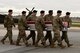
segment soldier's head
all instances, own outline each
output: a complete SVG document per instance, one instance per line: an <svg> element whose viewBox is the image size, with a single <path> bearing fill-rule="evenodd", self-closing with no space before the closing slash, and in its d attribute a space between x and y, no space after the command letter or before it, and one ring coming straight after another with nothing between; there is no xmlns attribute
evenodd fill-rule
<svg viewBox="0 0 80 53"><path fill-rule="evenodd" d="M37 12L37 10L34 10L32 13L32 15L36 16Z"/></svg>
<svg viewBox="0 0 80 53"><path fill-rule="evenodd" d="M48 11L49 15L53 15L53 10L50 10Z"/></svg>
<svg viewBox="0 0 80 53"><path fill-rule="evenodd" d="M61 16L62 12L63 11L59 10L57 12L57 16Z"/></svg>
<svg viewBox="0 0 80 53"><path fill-rule="evenodd" d="M44 16L45 15L45 11L43 10L41 10L40 13L41 16Z"/></svg>
<svg viewBox="0 0 80 53"><path fill-rule="evenodd" d="M66 16L69 17L71 13L70 12L66 12Z"/></svg>
<svg viewBox="0 0 80 53"><path fill-rule="evenodd" d="M9 9L8 11L9 15L12 15L13 11L14 10Z"/></svg>
<svg viewBox="0 0 80 53"><path fill-rule="evenodd" d="M22 11L22 15L26 16L26 11Z"/></svg>

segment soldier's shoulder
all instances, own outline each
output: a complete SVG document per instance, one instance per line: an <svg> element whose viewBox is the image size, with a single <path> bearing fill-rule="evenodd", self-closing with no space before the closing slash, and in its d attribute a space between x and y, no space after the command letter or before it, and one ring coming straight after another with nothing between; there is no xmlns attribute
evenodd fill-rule
<svg viewBox="0 0 80 53"><path fill-rule="evenodd" d="M54 18L57 18L57 16L54 16Z"/></svg>
<svg viewBox="0 0 80 53"><path fill-rule="evenodd" d="M31 14L29 17L33 17Z"/></svg>
<svg viewBox="0 0 80 53"><path fill-rule="evenodd" d="M59 17L62 19L66 16L61 16L63 17Z"/></svg>
<svg viewBox="0 0 80 53"><path fill-rule="evenodd" d="M44 17L44 18L48 17L48 15L47 13Z"/></svg>
<svg viewBox="0 0 80 53"><path fill-rule="evenodd" d="M8 16L10 15L7 15L4 17Z"/></svg>
<svg viewBox="0 0 80 53"><path fill-rule="evenodd" d="M49 16L47 13L45 16Z"/></svg>

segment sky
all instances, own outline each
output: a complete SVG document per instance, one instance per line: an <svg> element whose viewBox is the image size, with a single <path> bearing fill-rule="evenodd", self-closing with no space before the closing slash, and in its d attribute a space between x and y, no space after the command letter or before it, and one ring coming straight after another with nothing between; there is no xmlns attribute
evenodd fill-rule
<svg viewBox="0 0 80 53"><path fill-rule="evenodd" d="M49 10L53 10L54 11L54 15L56 15L56 11L58 10L62 10L63 12L62 16L63 14L64 16L67 11L71 12L71 16L75 16L78 17L79 16L80 18L80 0L0 0L0 12L7 12L8 9L13 9L14 12L16 12L16 14L21 14L21 11L26 10L24 11L28 11L24 8L27 8L32 9L34 6L36 10L40 11L41 10L45 10L47 14L48 9ZM39 15L39 12L38 13Z"/></svg>

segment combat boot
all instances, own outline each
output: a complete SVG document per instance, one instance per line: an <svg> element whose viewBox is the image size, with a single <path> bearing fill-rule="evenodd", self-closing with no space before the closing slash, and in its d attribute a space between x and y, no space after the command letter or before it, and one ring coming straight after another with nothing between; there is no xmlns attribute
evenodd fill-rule
<svg viewBox="0 0 80 53"><path fill-rule="evenodd" d="M20 46L22 45L18 43L20 42L16 42L16 46Z"/></svg>
<svg viewBox="0 0 80 53"><path fill-rule="evenodd" d="M5 44L4 40L1 40L1 43L4 44Z"/></svg>
<svg viewBox="0 0 80 53"><path fill-rule="evenodd" d="M16 46L21 46L21 44L16 44Z"/></svg>
<svg viewBox="0 0 80 53"><path fill-rule="evenodd" d="M40 43L42 44L44 48L47 47L47 46L45 42Z"/></svg>
<svg viewBox="0 0 80 53"><path fill-rule="evenodd" d="M38 43L35 43L35 47L38 47Z"/></svg>
<svg viewBox="0 0 80 53"><path fill-rule="evenodd" d="M73 46L73 44L70 44L69 41L66 41L68 47Z"/></svg>
<svg viewBox="0 0 80 53"><path fill-rule="evenodd" d="M10 43L10 45L15 45L15 43Z"/></svg>
<svg viewBox="0 0 80 53"><path fill-rule="evenodd" d="M51 48L55 48L55 44L51 44L50 46Z"/></svg>
<svg viewBox="0 0 80 53"><path fill-rule="evenodd" d="M10 40L10 45L15 45L15 43L13 43L13 40Z"/></svg>
<svg viewBox="0 0 80 53"><path fill-rule="evenodd" d="M67 45L68 47L73 46L73 44L69 44Z"/></svg>
<svg viewBox="0 0 80 53"><path fill-rule="evenodd" d="M30 46L29 45L28 42L25 43L26 47Z"/></svg>
<svg viewBox="0 0 80 53"><path fill-rule="evenodd" d="M62 44L58 44L58 46L62 47L60 48L64 48L67 47Z"/></svg>

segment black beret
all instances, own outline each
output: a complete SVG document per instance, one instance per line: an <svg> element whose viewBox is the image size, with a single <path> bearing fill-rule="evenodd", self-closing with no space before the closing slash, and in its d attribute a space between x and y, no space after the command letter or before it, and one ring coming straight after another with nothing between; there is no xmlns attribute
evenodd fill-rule
<svg viewBox="0 0 80 53"><path fill-rule="evenodd" d="M37 10L32 11L35 13L37 13Z"/></svg>
<svg viewBox="0 0 80 53"><path fill-rule="evenodd" d="M8 12L12 12L14 10L9 9L11 10L8 10Z"/></svg>
<svg viewBox="0 0 80 53"><path fill-rule="evenodd" d="M22 14L25 14L26 12L27 11L22 11Z"/></svg>
<svg viewBox="0 0 80 53"><path fill-rule="evenodd" d="M54 10L49 10L49 13L52 13L53 11Z"/></svg>
<svg viewBox="0 0 80 53"><path fill-rule="evenodd" d="M62 13L62 11L60 10L58 10L57 13Z"/></svg>
<svg viewBox="0 0 80 53"><path fill-rule="evenodd" d="M71 13L70 12L66 12L66 15L70 15Z"/></svg>
<svg viewBox="0 0 80 53"><path fill-rule="evenodd" d="M46 11L42 10L41 9L40 13L44 13Z"/></svg>

